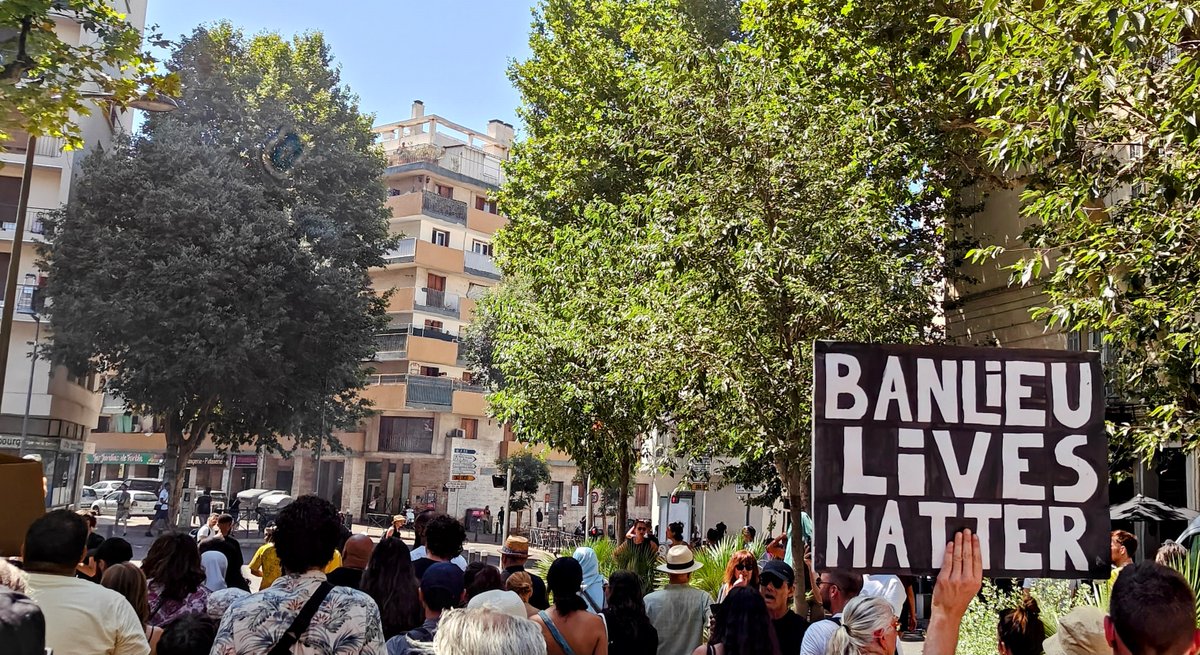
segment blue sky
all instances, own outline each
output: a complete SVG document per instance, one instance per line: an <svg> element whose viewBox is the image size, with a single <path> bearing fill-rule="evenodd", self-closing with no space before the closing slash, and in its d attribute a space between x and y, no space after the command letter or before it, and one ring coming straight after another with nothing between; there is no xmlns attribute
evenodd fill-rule
<svg viewBox="0 0 1200 655"><path fill-rule="evenodd" d="M337 3L308 0L149 0L147 26L157 24L163 35L172 40L197 26L225 19L251 33L274 31L287 36L310 30L322 30L341 68L343 83L359 96L361 111L374 114L377 124L408 118L412 100L423 99L427 113L434 113L474 129L484 131L488 120L496 118L520 127L515 112L520 100L505 74L510 60L527 57L532 0L435 0L426 4L404 0L343 0Z"/></svg>

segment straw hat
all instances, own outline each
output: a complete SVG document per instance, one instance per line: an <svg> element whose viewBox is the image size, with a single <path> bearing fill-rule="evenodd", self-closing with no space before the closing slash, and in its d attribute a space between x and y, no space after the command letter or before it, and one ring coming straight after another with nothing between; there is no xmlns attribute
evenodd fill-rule
<svg viewBox="0 0 1200 655"><path fill-rule="evenodd" d="M519 536L510 536L506 538L505 543L500 552L505 555L520 557L529 557L529 542L527 538Z"/></svg>
<svg viewBox="0 0 1200 655"><path fill-rule="evenodd" d="M392 523L397 523L398 521L401 525L405 525L407 522L407 517L402 514L397 514L399 515L394 515L392 519Z"/></svg>
<svg viewBox="0 0 1200 655"><path fill-rule="evenodd" d="M1106 641L1104 629L1104 614L1100 609L1090 606L1080 606L1060 618L1057 632L1043 642L1045 655L1107 655L1111 650Z"/></svg>
<svg viewBox="0 0 1200 655"><path fill-rule="evenodd" d="M658 571L665 572L671 574L679 574L692 572L702 568L702 564L695 561L693 553L689 547L685 545L678 545L670 548L667 554L665 563L656 567Z"/></svg>

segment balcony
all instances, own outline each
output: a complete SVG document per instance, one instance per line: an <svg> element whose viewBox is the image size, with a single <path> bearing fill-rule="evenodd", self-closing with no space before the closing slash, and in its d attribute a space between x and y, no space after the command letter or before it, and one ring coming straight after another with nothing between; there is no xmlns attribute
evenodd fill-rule
<svg viewBox="0 0 1200 655"><path fill-rule="evenodd" d="M407 393L406 406L410 408L425 409L433 409L447 411L452 407L454 388L453 381L443 377L437 377L410 375L407 382Z"/></svg>
<svg viewBox="0 0 1200 655"><path fill-rule="evenodd" d="M416 247L416 239L412 238L401 239L397 244L397 247L384 254L384 258L387 263L410 262L414 260Z"/></svg>
<svg viewBox="0 0 1200 655"><path fill-rule="evenodd" d="M460 301L459 296L455 294L449 294L442 290L423 288L417 290L414 296L414 306L419 309L457 319L460 315L459 311Z"/></svg>
<svg viewBox="0 0 1200 655"><path fill-rule="evenodd" d="M368 376L367 382L368 386L362 393L363 397L372 401L377 408L398 410L406 407L406 375L378 375Z"/></svg>
<svg viewBox="0 0 1200 655"><path fill-rule="evenodd" d="M469 385L460 385L453 393L452 411L456 414L468 416L482 417L486 415L486 401L482 388Z"/></svg>
<svg viewBox="0 0 1200 655"><path fill-rule="evenodd" d="M376 350L375 361L391 361L407 359L408 339L407 333L401 332L388 332L375 336Z"/></svg>
<svg viewBox="0 0 1200 655"><path fill-rule="evenodd" d="M429 191L422 191L422 212L426 215L459 225L467 225L467 206L465 202L454 200Z"/></svg>
<svg viewBox="0 0 1200 655"><path fill-rule="evenodd" d="M36 157L59 158L63 156L64 140L60 138L44 137L38 137L34 151ZM0 151L4 154L24 156L27 152L28 134L24 132L13 131L9 133L10 140L0 143Z"/></svg>
<svg viewBox="0 0 1200 655"><path fill-rule="evenodd" d="M501 279L501 274L492 257L480 253L472 252L464 252L464 271L468 273L497 280Z"/></svg>
<svg viewBox="0 0 1200 655"><path fill-rule="evenodd" d="M28 235L44 235L45 227L43 220L43 215L53 210L49 209L28 207L26 211L25 229ZM17 204L0 204L0 232L13 232L16 226ZM0 235L0 238L12 239L12 235Z"/></svg>
<svg viewBox="0 0 1200 655"><path fill-rule="evenodd" d="M417 362L450 366L455 365L457 360L458 345L452 341L413 335L409 340L408 358Z"/></svg>
<svg viewBox="0 0 1200 655"><path fill-rule="evenodd" d="M34 315L39 312L34 308L39 302L35 297L35 290L39 289L37 285L21 284L16 284L16 295L17 303L14 311L18 314ZM4 300L0 298L0 307L3 306ZM0 286L0 295L3 294L4 289Z"/></svg>
<svg viewBox="0 0 1200 655"><path fill-rule="evenodd" d="M445 272L458 273L463 271L463 251L437 245L428 241L420 241L414 238L408 238L400 241L396 248L384 255L385 263L389 265L414 262L419 265Z"/></svg>
<svg viewBox="0 0 1200 655"><path fill-rule="evenodd" d="M486 234L494 234L507 223L507 219L499 215L477 209L469 208L467 214L467 228Z"/></svg>

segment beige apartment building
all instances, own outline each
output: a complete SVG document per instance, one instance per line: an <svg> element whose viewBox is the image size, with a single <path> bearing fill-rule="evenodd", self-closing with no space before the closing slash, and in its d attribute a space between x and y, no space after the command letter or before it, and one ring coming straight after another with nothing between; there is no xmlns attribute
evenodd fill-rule
<svg viewBox="0 0 1200 655"><path fill-rule="evenodd" d="M47 330L33 304L34 290L44 282L43 273L36 268L37 244L43 241L43 214L68 202L80 162L93 148L111 143L115 135L132 130L132 112L121 112L99 102L89 116L74 115L72 119L81 131L84 143L82 150L64 151L62 139L43 137L36 140L23 239L19 255L19 277L16 298L2 300L17 303L0 412L0 452L13 455L38 455L42 461L48 485L47 506L60 507L75 502L86 455L86 435L96 424L101 404L96 377L79 378L30 357L34 342L44 338ZM14 132L8 141L0 143L0 279L5 278L12 258L21 182L28 147L28 135ZM66 14L54 15L56 33L64 42L81 46L96 38ZM115 0L111 3L138 29L144 28L147 0Z"/></svg>

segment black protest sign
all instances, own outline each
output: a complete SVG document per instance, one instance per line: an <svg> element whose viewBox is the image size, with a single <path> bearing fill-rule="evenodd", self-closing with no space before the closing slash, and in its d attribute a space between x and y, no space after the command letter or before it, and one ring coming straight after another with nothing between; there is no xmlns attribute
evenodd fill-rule
<svg viewBox="0 0 1200 655"><path fill-rule="evenodd" d="M1107 578L1110 569L1107 450L1104 428L1104 383L1098 353L939 346L912 346L817 342L815 350L813 458L814 558L818 567L843 568L860 572L929 574L941 568L946 541L961 529L970 528L980 536L986 576L1001 577Z"/></svg>

